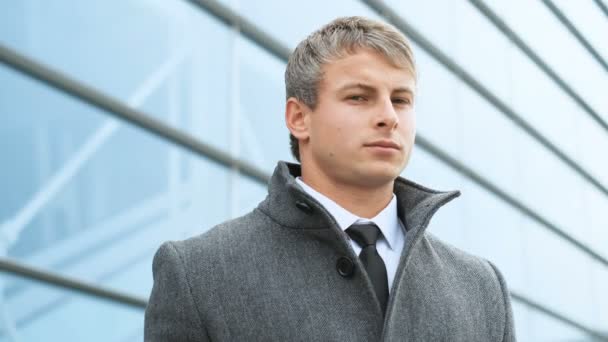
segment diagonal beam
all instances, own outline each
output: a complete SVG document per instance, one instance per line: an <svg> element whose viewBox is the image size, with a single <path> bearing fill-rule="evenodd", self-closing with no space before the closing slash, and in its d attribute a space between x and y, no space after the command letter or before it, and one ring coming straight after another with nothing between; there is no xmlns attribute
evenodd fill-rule
<svg viewBox="0 0 608 342"><path fill-rule="evenodd" d="M402 31L424 50L450 71L458 78L466 84L483 98L495 107L501 113L535 140L560 160L581 177L592 185L606 196L608 197L608 188L576 162L568 156L526 121L510 107L459 65L433 44L403 19L396 14L393 10L381 1L373 0L361 0L367 5L392 24Z"/></svg>
<svg viewBox="0 0 608 342"><path fill-rule="evenodd" d="M552 13L568 30L599 64L608 72L608 64L606 61L592 45L574 25L558 7L550 0L542 0L542 2Z"/></svg>
<svg viewBox="0 0 608 342"><path fill-rule="evenodd" d="M608 259L585 244L567 233L566 230L559 227L557 225L533 210L522 202L510 195L498 186L471 169L436 146L422 136L417 135L415 143L423 149L440 160L444 163L496 197L512 208L524 215L541 226L544 227L602 265L608 268Z"/></svg>
<svg viewBox="0 0 608 342"><path fill-rule="evenodd" d="M526 306L531 309L538 311L559 321L567 325L578 329L579 330L584 332L595 339L601 341L608 341L608 335L594 329L578 322L564 315L541 304L532 300L524 295L517 293L519 292L510 291L511 297L516 301Z"/></svg>
<svg viewBox="0 0 608 342"><path fill-rule="evenodd" d="M256 43L263 42L263 45L266 51L281 60L286 61L291 53L290 49L286 47L276 39L267 33L258 28L255 24L246 19L219 2L214 0L185 0L188 1L201 10L209 13L226 25L238 27L241 34Z"/></svg>
<svg viewBox="0 0 608 342"><path fill-rule="evenodd" d="M257 181L267 183L267 175L259 168L244 161L233 158L219 149L200 141L193 136L170 126L107 95L89 86L70 78L0 44L0 62L27 76L35 79L74 98L78 99L115 117L142 129L164 140L175 144L200 156L227 167L238 168L243 175Z"/></svg>
<svg viewBox="0 0 608 342"><path fill-rule="evenodd" d="M526 44L506 23L481 0L469 0L470 3L481 13L517 47L560 88L576 103L601 127L608 133L608 123L576 92L539 56L533 51L531 47Z"/></svg>
<svg viewBox="0 0 608 342"><path fill-rule="evenodd" d="M140 298L96 285L88 283L51 272L38 269L32 267L4 257L0 257L0 270L32 280L39 281L43 283L70 290L107 300L142 309L145 309L147 302L145 299Z"/></svg>
<svg viewBox="0 0 608 342"><path fill-rule="evenodd" d="M602 12L606 15L606 16L608 20L608 6L601 0L594 0L595 3Z"/></svg>
<svg viewBox="0 0 608 342"><path fill-rule="evenodd" d="M17 240L20 233L46 204L50 202L90 159L113 135L119 128L121 124L109 117L100 126L50 178L12 218L0 225L3 236L7 245ZM185 51L181 51L170 58L140 84L128 100L128 105L132 107L139 107L164 81L183 61L187 55Z"/></svg>

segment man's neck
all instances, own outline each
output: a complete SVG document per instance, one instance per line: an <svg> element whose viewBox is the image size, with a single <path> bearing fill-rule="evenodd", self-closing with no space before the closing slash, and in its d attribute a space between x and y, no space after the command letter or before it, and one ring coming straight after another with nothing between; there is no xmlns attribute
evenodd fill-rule
<svg viewBox="0 0 608 342"><path fill-rule="evenodd" d="M393 194L393 182L377 187L366 187L354 186L350 184L336 183L327 178L319 178L307 177L302 173L302 181L320 193L324 195L348 211L362 218L371 219L380 213L391 201Z"/></svg>

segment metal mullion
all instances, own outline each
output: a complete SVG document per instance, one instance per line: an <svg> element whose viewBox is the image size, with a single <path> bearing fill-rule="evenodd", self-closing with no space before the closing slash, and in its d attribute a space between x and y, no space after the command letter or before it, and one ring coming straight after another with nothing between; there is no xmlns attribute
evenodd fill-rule
<svg viewBox="0 0 608 342"><path fill-rule="evenodd" d="M608 72L608 64L592 45L574 25L556 5L550 0L542 0L542 2L553 14L570 32L598 63Z"/></svg>
<svg viewBox="0 0 608 342"><path fill-rule="evenodd" d="M560 88L573 100L600 126L608 133L608 123L575 91L545 62L495 13L486 5L480 0L469 0L470 3L481 13L500 31L514 44L540 69Z"/></svg>
<svg viewBox="0 0 608 342"><path fill-rule="evenodd" d="M268 175L256 166L232 157L227 153L199 140L192 136L178 129L172 127L153 117L131 107L89 86L70 78L0 44L0 61L11 68L92 106L100 109L107 113L142 129L166 141L171 142L207 159L229 168L234 167L238 168L242 174L254 180L264 183L268 182Z"/></svg>
<svg viewBox="0 0 608 342"><path fill-rule="evenodd" d="M523 295L513 291L510 291L511 298L515 301L528 307L534 310L538 311L559 321L565 324L580 330L593 337L602 341L608 341L608 335L604 334L576 321L561 314L543 305L538 303Z"/></svg>
<svg viewBox="0 0 608 342"><path fill-rule="evenodd" d="M552 143L511 108L455 62L399 16L391 9L382 2L374 0L360 0L370 7L403 32L425 51L429 54L477 93L497 109L516 125L526 132L530 136L549 151L581 177L590 183L603 194L608 197L608 188Z"/></svg>
<svg viewBox="0 0 608 342"><path fill-rule="evenodd" d="M602 12L606 15L606 16L608 20L608 6L605 5L602 0L594 0L595 3Z"/></svg>
<svg viewBox="0 0 608 342"><path fill-rule="evenodd" d="M68 277L63 276L56 273L38 269L4 257L0 257L0 270L32 280L74 291L84 294L100 298L114 302L142 309L145 309L147 302L145 299L140 298L117 291L95 285Z"/></svg>
<svg viewBox="0 0 608 342"><path fill-rule="evenodd" d="M205 12L210 14L221 21L228 26L238 27L241 34L261 46L263 46L266 51L281 60L286 61L291 53L290 49L286 47L280 42L265 32L260 29L254 24L230 9L230 8L214 0L186 0Z"/></svg>
<svg viewBox="0 0 608 342"><path fill-rule="evenodd" d="M608 268L608 259L604 257L582 242L573 237L553 223L503 190L498 186L474 171L433 144L421 135L417 135L415 143L423 149L444 163L470 180L519 212L563 239L591 258Z"/></svg>

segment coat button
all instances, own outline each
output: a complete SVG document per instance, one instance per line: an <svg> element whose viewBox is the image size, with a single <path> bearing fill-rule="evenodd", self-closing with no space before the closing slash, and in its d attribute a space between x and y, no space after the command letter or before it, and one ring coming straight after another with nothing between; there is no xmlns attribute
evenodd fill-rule
<svg viewBox="0 0 608 342"><path fill-rule="evenodd" d="M350 258L346 257L340 257L337 261L336 267L338 272L341 276L346 278L350 277L354 274L355 266L353 262Z"/></svg>
<svg viewBox="0 0 608 342"><path fill-rule="evenodd" d="M313 212L313 208L307 203L303 201L299 201L295 202L296 207L302 211L308 214L310 214Z"/></svg>

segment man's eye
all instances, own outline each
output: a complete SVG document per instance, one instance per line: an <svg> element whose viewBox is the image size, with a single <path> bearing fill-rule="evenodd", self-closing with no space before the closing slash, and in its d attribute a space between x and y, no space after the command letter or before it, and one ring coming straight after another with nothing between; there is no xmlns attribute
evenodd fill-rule
<svg viewBox="0 0 608 342"><path fill-rule="evenodd" d="M392 100L394 102L392 103L401 104L409 104L412 102L409 99L405 98L396 98Z"/></svg>
<svg viewBox="0 0 608 342"><path fill-rule="evenodd" d="M364 101L365 99L365 97L360 95L353 95L348 97L349 100L358 101Z"/></svg>

